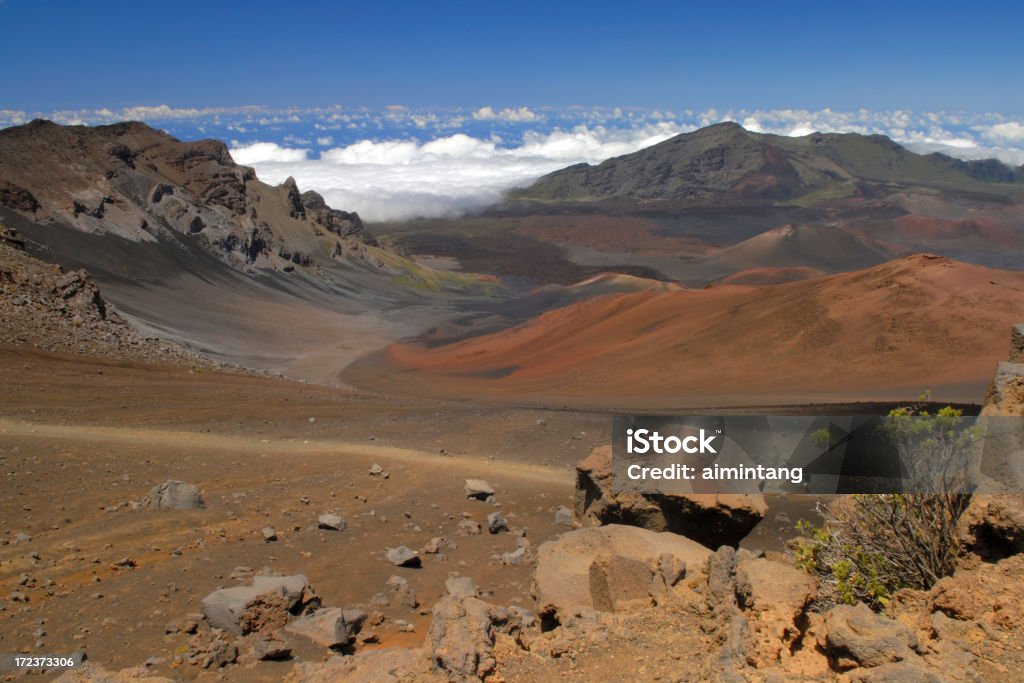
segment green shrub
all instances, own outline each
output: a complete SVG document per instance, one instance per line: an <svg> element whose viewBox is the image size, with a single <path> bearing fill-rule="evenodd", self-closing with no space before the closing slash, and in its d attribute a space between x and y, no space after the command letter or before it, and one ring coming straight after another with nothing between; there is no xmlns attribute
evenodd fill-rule
<svg viewBox="0 0 1024 683"><path fill-rule="evenodd" d="M967 479L973 440L978 434L972 429L959 429L963 413L949 406L932 415L916 406L892 410L886 425L908 478L907 493L844 495L821 509L825 521L820 528L802 520L796 525L803 538L794 551L795 565L821 578L824 602L853 604L859 600L877 609L883 607L897 590L906 587L927 590L942 577L953 574L961 548L957 525L970 500Z"/></svg>

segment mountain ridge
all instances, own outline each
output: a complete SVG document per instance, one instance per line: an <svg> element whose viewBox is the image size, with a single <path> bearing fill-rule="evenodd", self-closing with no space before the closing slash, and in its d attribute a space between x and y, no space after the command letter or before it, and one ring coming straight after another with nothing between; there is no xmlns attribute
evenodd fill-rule
<svg viewBox="0 0 1024 683"><path fill-rule="evenodd" d="M609 159L597 165L579 164L545 175L530 186L510 191L508 199L548 202L591 202L615 199L627 199L644 202L673 201L793 201L819 193L832 197L870 194L874 185L895 184L944 187L965 191L1003 193L1024 189L1024 167L1015 169L995 160L963 161L941 154L922 155L909 151L885 136L850 133L817 133L796 137L749 132L734 122L724 122L679 135L633 153Z"/></svg>

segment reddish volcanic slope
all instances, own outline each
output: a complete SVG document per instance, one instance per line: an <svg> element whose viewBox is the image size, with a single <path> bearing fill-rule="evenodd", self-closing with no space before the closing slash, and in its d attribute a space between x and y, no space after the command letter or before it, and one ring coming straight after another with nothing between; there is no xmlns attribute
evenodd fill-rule
<svg viewBox="0 0 1024 683"><path fill-rule="evenodd" d="M825 274L820 270L804 266L795 266L791 267L774 267L750 268L736 273L716 281L716 285L767 285L778 284L817 277Z"/></svg>
<svg viewBox="0 0 1024 683"><path fill-rule="evenodd" d="M789 404L852 400L909 399L930 388L937 400L981 401L996 362L1005 356L1006 331L1024 315L1024 273L989 269L920 253L864 270L771 286L720 286L698 291L646 292L600 297L551 311L512 329L435 348L400 343L389 347L385 359L360 363L345 376L357 383L400 391L577 406L648 408Z"/></svg>

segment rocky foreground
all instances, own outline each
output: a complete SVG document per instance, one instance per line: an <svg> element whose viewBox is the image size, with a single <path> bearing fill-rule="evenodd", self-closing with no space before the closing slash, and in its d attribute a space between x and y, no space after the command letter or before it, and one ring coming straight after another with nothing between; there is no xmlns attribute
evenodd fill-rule
<svg viewBox="0 0 1024 683"><path fill-rule="evenodd" d="M305 574L278 574L269 570L234 577L236 583L205 594L194 614L169 624L167 640L177 647L146 664L110 675L98 663L61 677L66 681L188 678L259 679L269 662L294 662L274 670L290 681L637 681L1013 681L1024 666L1024 503L1020 496L975 497L961 524L965 552L957 572L928 590L900 590L879 613L862 604L835 604L813 577L798 569L784 554L705 545L668 529L683 529L698 522L735 535L766 511L760 496L663 498L612 496L605 477L606 448L598 448L578 466L575 514L565 507L555 510L543 542L533 546L487 480L467 479L461 493L471 505L489 504L485 521L477 515L450 518L458 531L417 548L396 545L380 555L394 572L368 604L393 605L430 618L422 638L410 620L384 616L379 609L323 599ZM529 568L532 604L499 601L474 580L481 565L450 566L448 576L427 590L412 590L410 578L476 536L517 540L510 550L491 558L492 564ZM204 504L197 489L173 480L155 488L137 506L171 513ZM328 513L317 518L321 533L345 533L348 523L344 516ZM407 630L420 645L402 647L380 635ZM374 466L364 475L385 485L392 477L386 467ZM276 543L278 529L262 529L264 543ZM985 407L988 413L1010 411L1005 401ZM1005 381L997 378L992 394L1006 396Z"/></svg>

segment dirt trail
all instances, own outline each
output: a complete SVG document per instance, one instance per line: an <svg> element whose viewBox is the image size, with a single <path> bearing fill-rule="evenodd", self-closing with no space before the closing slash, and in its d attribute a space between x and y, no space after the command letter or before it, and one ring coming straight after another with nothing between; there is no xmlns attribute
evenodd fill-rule
<svg viewBox="0 0 1024 683"><path fill-rule="evenodd" d="M168 430L44 424L0 418L0 434L14 436L48 438L136 445L187 447L280 455L335 456L340 454L361 458L375 458L384 461L408 463L462 470L481 469L525 482L535 481L573 486L573 475L568 469L521 463L503 462L477 456L463 455L445 455L411 449L344 441L297 439L262 439Z"/></svg>

